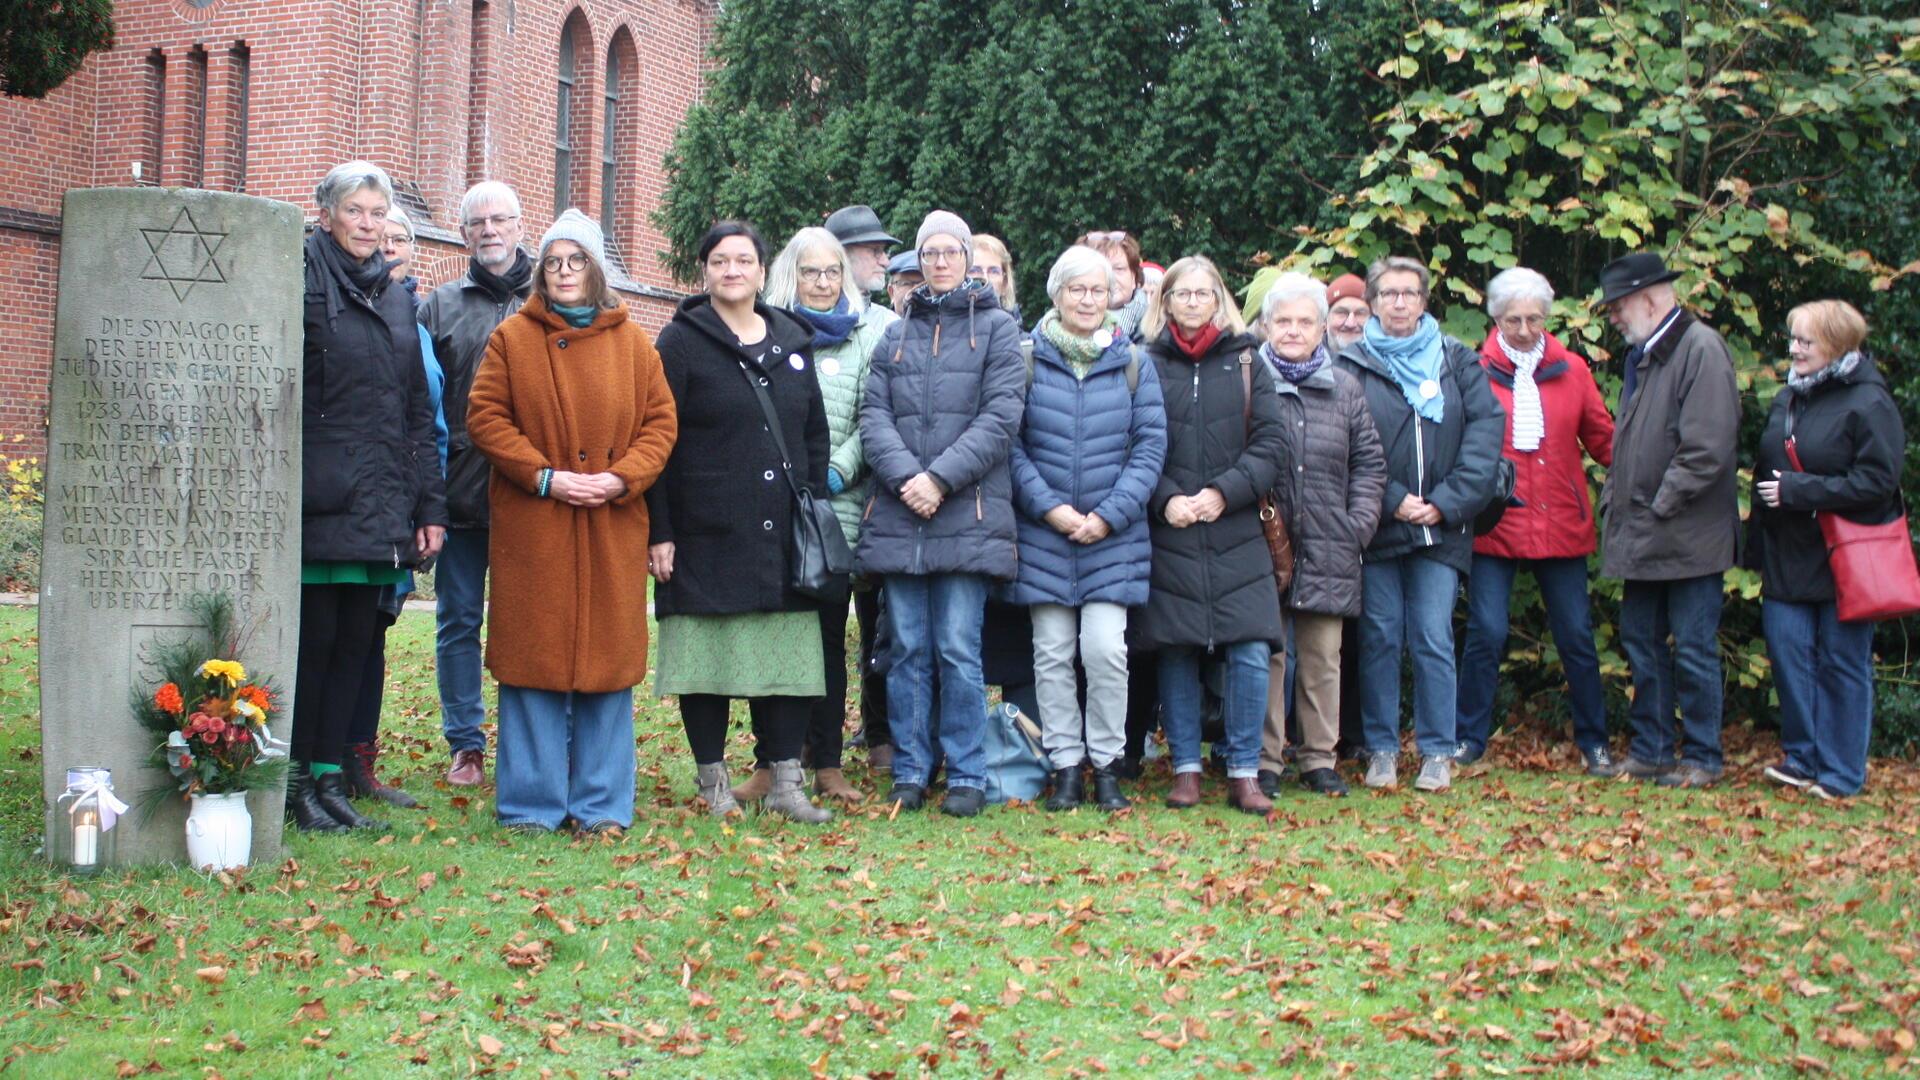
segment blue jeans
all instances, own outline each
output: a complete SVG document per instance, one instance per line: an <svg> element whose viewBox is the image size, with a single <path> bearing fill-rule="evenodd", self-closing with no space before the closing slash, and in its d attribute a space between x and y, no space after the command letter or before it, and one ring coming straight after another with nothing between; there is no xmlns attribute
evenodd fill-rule
<svg viewBox="0 0 1920 1080"><path fill-rule="evenodd" d="M1414 727L1418 751L1422 758L1448 756L1455 752L1456 666L1453 645L1452 615L1459 588L1459 572L1439 561L1415 553L1363 565L1363 612L1360 621L1361 705L1366 744L1370 753L1398 753L1400 745L1400 667L1403 651L1411 656L1414 679Z"/></svg>
<svg viewBox="0 0 1920 1080"><path fill-rule="evenodd" d="M1620 640L1631 666L1634 699L1629 713L1631 730L1629 754L1651 765L1672 765L1676 756L1674 725L1676 704L1680 713L1680 760L1717 775L1723 768L1721 741L1723 690L1717 635L1723 600L1723 574L1666 581L1625 580L1620 615Z"/></svg>
<svg viewBox="0 0 1920 1080"><path fill-rule="evenodd" d="M443 735L452 751L486 749L486 738L481 726L486 717L482 697L482 658L481 637L488 558L489 531L484 529L448 529L435 571L436 613L436 663L442 714Z"/></svg>
<svg viewBox="0 0 1920 1080"><path fill-rule="evenodd" d="M1268 704L1270 645L1265 640L1251 640L1218 647L1225 659L1223 708L1225 756L1229 778L1253 778L1258 774L1262 735ZM1202 771L1201 746L1202 687L1200 667L1204 650L1197 646L1164 646L1158 652L1158 687L1162 722L1176 773Z"/></svg>
<svg viewBox="0 0 1920 1080"><path fill-rule="evenodd" d="M1553 638L1566 678L1576 746L1585 751L1609 744L1598 661L1592 634L1586 557L1519 561L1476 553L1468 585L1468 624L1460 663L1456 728L1458 742L1478 752L1485 750L1489 738L1499 667L1507 648L1511 587L1521 569L1532 573L1540 589Z"/></svg>
<svg viewBox="0 0 1920 1080"><path fill-rule="evenodd" d="M627 829L632 823L635 799L635 748L632 689L601 693L561 692L500 685L499 692L498 752L495 776L497 818L502 825L533 824L555 830L570 816L584 827L609 820Z"/></svg>
<svg viewBox="0 0 1920 1080"><path fill-rule="evenodd" d="M888 718L896 750L893 772L896 783L925 786L934 763L931 726L937 726L939 746L944 756L949 788L985 789L984 727L986 720L986 700L981 667L981 630L989 584L984 576L968 574L888 575L883 585L892 634L892 666L887 677Z"/></svg>
<svg viewBox="0 0 1920 1080"><path fill-rule="evenodd" d="M1854 795L1864 785L1874 703L1872 662L1873 622L1839 622L1834 602L1806 604L1764 600L1763 625L1780 705L1781 741L1787 764L1813 777L1823 789L1839 795Z"/></svg>

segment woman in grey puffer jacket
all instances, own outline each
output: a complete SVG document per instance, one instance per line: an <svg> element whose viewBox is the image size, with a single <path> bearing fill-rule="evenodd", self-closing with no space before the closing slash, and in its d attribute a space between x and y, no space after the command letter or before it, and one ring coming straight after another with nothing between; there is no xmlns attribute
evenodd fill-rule
<svg viewBox="0 0 1920 1080"><path fill-rule="evenodd" d="M939 662L938 730L948 775L947 813L972 817L985 805L984 729L986 708L981 669L981 625L989 583L1015 577L1016 535L1008 457L1023 411L1025 372L1017 323L1001 309L991 287L967 279L972 231L957 215L936 210L921 224L916 243L925 283L909 298L906 318L890 326L873 354L860 423L861 441L875 484L855 558L862 573L883 576L895 658L887 680L889 717L896 748L890 800L909 810L922 806L933 759L929 736L934 716L934 663Z"/></svg>

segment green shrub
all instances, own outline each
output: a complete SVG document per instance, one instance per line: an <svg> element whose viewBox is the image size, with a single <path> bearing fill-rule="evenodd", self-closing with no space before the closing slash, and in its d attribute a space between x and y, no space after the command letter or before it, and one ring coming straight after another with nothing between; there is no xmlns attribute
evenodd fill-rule
<svg viewBox="0 0 1920 1080"><path fill-rule="evenodd" d="M43 472L38 459L29 457L9 457L0 453L0 591L35 591L38 585L42 534Z"/></svg>

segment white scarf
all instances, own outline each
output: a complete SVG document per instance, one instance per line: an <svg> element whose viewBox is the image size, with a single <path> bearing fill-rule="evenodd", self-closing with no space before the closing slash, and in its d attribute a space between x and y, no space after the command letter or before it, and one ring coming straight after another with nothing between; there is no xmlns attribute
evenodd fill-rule
<svg viewBox="0 0 1920 1080"><path fill-rule="evenodd" d="M1499 347L1513 363L1515 370L1513 393L1514 411L1512 426L1513 447L1517 450L1530 453L1538 448L1544 436L1544 417L1540 393L1534 375L1544 355L1546 338L1543 333L1530 351L1522 352L1510 344L1502 333L1498 335Z"/></svg>

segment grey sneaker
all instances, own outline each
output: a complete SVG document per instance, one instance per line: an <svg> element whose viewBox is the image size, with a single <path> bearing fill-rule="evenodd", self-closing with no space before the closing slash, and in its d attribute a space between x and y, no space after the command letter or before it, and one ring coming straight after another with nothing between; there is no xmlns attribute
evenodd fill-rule
<svg viewBox="0 0 1920 1080"><path fill-rule="evenodd" d="M1620 776L1624 769L1624 763L1614 758L1606 745L1597 745L1582 750L1586 768L1586 775L1595 777L1610 778Z"/></svg>
<svg viewBox="0 0 1920 1080"><path fill-rule="evenodd" d="M1392 789L1397 787L1397 754L1390 752L1378 752L1368 755L1368 765L1363 782L1369 789Z"/></svg>
<svg viewBox="0 0 1920 1080"><path fill-rule="evenodd" d="M1675 771L1676 765L1672 763L1656 764L1639 759L1630 753L1619 763L1620 775L1637 780L1657 780Z"/></svg>
<svg viewBox="0 0 1920 1080"><path fill-rule="evenodd" d="M1720 771L1709 771L1692 764L1683 764L1655 780L1657 786L1669 788L1692 789L1706 788L1712 786L1722 776Z"/></svg>
<svg viewBox="0 0 1920 1080"><path fill-rule="evenodd" d="M1453 759L1448 756L1431 756L1423 759L1422 766L1414 785L1417 790L1425 792L1441 792L1449 789L1451 785Z"/></svg>

